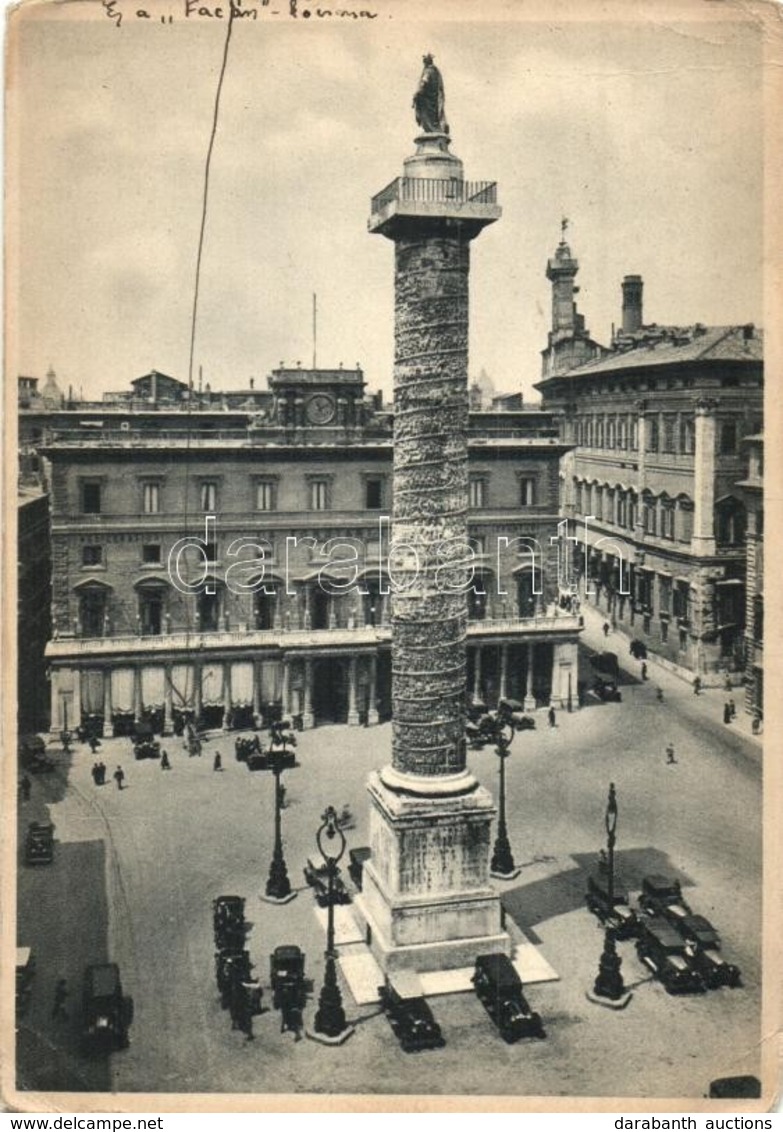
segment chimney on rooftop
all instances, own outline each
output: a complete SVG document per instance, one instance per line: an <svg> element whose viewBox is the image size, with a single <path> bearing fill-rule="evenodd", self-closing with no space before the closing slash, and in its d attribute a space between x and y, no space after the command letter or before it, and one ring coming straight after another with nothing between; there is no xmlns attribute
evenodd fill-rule
<svg viewBox="0 0 783 1132"><path fill-rule="evenodd" d="M633 333L643 327L643 306L642 302L643 282L641 275L625 275L622 284L623 297L622 302L622 328L624 333Z"/></svg>

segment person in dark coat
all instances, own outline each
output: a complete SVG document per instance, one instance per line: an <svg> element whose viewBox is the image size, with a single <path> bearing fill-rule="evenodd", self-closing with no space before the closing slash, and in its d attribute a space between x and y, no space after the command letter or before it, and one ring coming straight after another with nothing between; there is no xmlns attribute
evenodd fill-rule
<svg viewBox="0 0 783 1132"><path fill-rule="evenodd" d="M723 720L724 724L730 724L732 719L732 715L730 705L727 701L724 705L723 714Z"/></svg>
<svg viewBox="0 0 783 1132"><path fill-rule="evenodd" d="M91 773L94 783L97 786L100 782L100 772L99 765L97 761L95 761L92 768Z"/></svg>
<svg viewBox="0 0 783 1132"><path fill-rule="evenodd" d="M644 682L648 679L648 671L646 662L643 662L641 666L641 677Z"/></svg>
<svg viewBox="0 0 783 1132"><path fill-rule="evenodd" d="M163 748L161 755L161 761L160 765L162 770L170 770L171 766L168 755L167 751Z"/></svg>
<svg viewBox="0 0 783 1132"><path fill-rule="evenodd" d="M699 695L701 691L702 682L699 676L695 676L693 683L693 691L695 695Z"/></svg>
<svg viewBox="0 0 783 1132"><path fill-rule="evenodd" d="M98 770L99 774L98 781L97 785L104 785L106 780L106 766L102 761L98 763Z"/></svg>
<svg viewBox="0 0 783 1132"><path fill-rule="evenodd" d="M216 752L214 756L213 765L213 771L222 771L222 759L220 753Z"/></svg>
<svg viewBox="0 0 783 1132"><path fill-rule="evenodd" d="M604 636L605 638L609 636L610 628L609 622L605 621L602 627Z"/></svg>
<svg viewBox="0 0 783 1132"><path fill-rule="evenodd" d="M667 765L672 765L676 763L675 752L673 744L670 742L666 749L666 761Z"/></svg>
<svg viewBox="0 0 783 1132"><path fill-rule="evenodd" d="M548 713L548 721L550 729L556 727L556 714L554 706L550 706Z"/></svg>
<svg viewBox="0 0 783 1132"><path fill-rule="evenodd" d="M729 712L730 710L730 716L732 720L736 717L736 706L733 698L730 698L728 702Z"/></svg>
<svg viewBox="0 0 783 1132"><path fill-rule="evenodd" d="M122 791L125 776L122 768L119 764L115 771L113 776L117 784L118 790Z"/></svg>
<svg viewBox="0 0 783 1132"><path fill-rule="evenodd" d="M88 740L88 744L92 753L95 754L96 750L101 746L101 741L94 735L90 735Z"/></svg>

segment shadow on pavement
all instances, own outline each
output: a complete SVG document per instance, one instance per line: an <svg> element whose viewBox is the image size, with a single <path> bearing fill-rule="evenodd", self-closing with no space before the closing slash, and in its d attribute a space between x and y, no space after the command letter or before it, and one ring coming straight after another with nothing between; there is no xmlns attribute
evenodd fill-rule
<svg viewBox="0 0 783 1132"><path fill-rule="evenodd" d="M534 944L541 942L533 929L535 925L583 907L588 877L597 865L595 854L574 854L571 858L577 866L544 879L505 890L502 896L502 902L506 913ZM629 890L632 900L641 887L642 880L647 874L659 873L679 880L683 888L692 887L694 883L690 878L672 865L667 854L653 847L620 851L615 854L615 872Z"/></svg>

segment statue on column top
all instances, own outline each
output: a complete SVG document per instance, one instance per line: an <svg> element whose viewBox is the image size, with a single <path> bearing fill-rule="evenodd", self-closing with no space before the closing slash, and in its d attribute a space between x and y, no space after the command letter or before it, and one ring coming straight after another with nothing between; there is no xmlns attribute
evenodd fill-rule
<svg viewBox="0 0 783 1132"><path fill-rule="evenodd" d="M449 128L446 120L444 107L445 101L443 80L440 71L434 64L432 54L425 54L423 58L424 69L413 101L417 125L426 133L449 133Z"/></svg>

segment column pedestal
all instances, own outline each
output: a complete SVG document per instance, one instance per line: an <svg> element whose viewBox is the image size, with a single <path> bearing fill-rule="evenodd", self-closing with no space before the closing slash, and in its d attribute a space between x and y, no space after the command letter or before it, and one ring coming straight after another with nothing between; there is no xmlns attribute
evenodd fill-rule
<svg viewBox="0 0 783 1132"><path fill-rule="evenodd" d="M368 934L371 951L385 972L406 969L420 972L473 966L477 955L492 952L511 954L511 939L501 926L501 903L489 883L490 824L496 812L490 794L466 771L453 775L429 777L404 775L387 766L380 774L373 772L369 778L371 859L364 866L362 892L354 899L357 913Z"/></svg>

